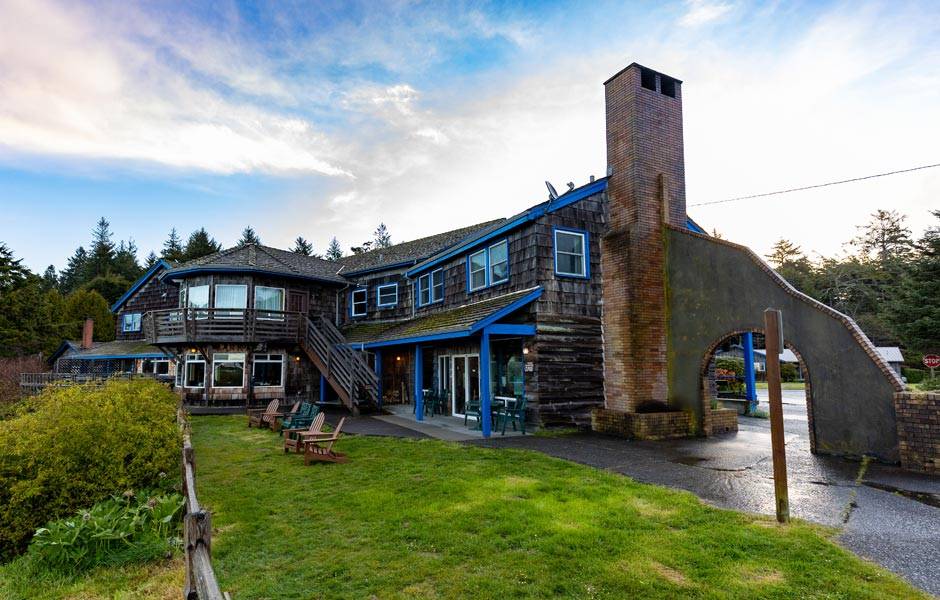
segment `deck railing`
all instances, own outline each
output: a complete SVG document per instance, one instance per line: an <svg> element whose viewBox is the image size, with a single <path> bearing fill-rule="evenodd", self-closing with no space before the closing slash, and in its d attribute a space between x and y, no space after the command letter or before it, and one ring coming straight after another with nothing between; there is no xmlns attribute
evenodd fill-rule
<svg viewBox="0 0 940 600"><path fill-rule="evenodd" d="M252 309L204 309L186 308L154 311L145 314L143 328L147 342L154 344L163 344L197 342L243 342L248 343L272 341L300 341L301 323L304 317L301 313Z"/></svg>
<svg viewBox="0 0 940 600"><path fill-rule="evenodd" d="M128 373L110 373L106 374L94 373L71 373L44 372L40 373L20 373L20 391L23 396L38 394L46 387L56 385L78 385L90 383L102 384L108 380L115 378L126 379L144 377L163 379L163 376L150 374Z"/></svg>

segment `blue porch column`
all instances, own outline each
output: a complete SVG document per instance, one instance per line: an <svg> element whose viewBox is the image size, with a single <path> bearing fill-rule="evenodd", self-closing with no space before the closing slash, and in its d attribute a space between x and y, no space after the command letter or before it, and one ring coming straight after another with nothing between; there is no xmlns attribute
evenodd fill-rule
<svg viewBox="0 0 940 600"><path fill-rule="evenodd" d="M754 365L754 357L753 336L753 332L745 332L743 336L744 370L744 376L746 388L746 398L748 402L747 413L753 413L757 408L757 404L756 381Z"/></svg>
<svg viewBox="0 0 940 600"><path fill-rule="evenodd" d="M414 354L415 365L414 366L415 378L414 387L415 409L416 421L423 421L423 357L421 345L416 344Z"/></svg>
<svg viewBox="0 0 940 600"><path fill-rule="evenodd" d="M488 328L483 328L480 349L480 394L481 426L483 437L486 438L490 437L492 425L491 420L491 400L490 377L490 333Z"/></svg>
<svg viewBox="0 0 940 600"><path fill-rule="evenodd" d="M374 354L375 360L375 372L378 380L377 393L377 404L379 408L381 408L383 395L382 380L382 354L381 350L376 350Z"/></svg>
<svg viewBox="0 0 940 600"><path fill-rule="evenodd" d="M327 398L327 380L325 376L321 373L320 378L319 395L321 403L325 403Z"/></svg>

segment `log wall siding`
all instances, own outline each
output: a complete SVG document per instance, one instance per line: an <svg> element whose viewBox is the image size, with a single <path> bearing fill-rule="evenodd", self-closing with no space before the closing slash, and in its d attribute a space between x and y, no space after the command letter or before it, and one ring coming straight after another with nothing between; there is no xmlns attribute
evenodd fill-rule
<svg viewBox="0 0 940 600"><path fill-rule="evenodd" d="M149 311L176 308L178 304L179 286L166 280L162 282L153 276L149 281L125 302L116 314L116 340L140 340L144 339L143 329L136 332L123 332L123 315L138 313L142 315Z"/></svg>

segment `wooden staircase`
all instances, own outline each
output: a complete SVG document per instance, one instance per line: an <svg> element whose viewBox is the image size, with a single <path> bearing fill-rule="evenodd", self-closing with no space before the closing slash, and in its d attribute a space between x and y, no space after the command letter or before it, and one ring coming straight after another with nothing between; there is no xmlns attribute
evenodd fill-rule
<svg viewBox="0 0 940 600"><path fill-rule="evenodd" d="M358 414L360 405L378 404L378 393L379 383L375 371L367 362L362 352L354 350L333 322L321 315L314 319L304 317L305 322L300 325L306 329L301 334L301 345L308 356L340 398L353 414Z"/></svg>

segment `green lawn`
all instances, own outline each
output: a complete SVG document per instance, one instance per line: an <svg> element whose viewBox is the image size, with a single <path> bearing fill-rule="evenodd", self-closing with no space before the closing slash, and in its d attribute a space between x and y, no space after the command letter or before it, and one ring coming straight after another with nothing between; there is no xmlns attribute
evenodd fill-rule
<svg viewBox="0 0 940 600"><path fill-rule="evenodd" d="M350 436L337 445L350 456L350 463L304 466L300 455L284 455L274 433L246 428L244 417L193 417L199 498L213 511L213 560L223 588L237 598L586 598L673 597L728 598L752 597L911 598L924 597L887 572L862 561L827 540L828 531L803 523L780 528L772 520L709 508L689 494L637 483L621 476L524 451L482 449L435 441Z"/></svg>
<svg viewBox="0 0 940 600"><path fill-rule="evenodd" d="M786 390L804 390L806 385L802 382L781 382L781 389ZM768 387L767 382L756 382L756 389L767 389Z"/></svg>

